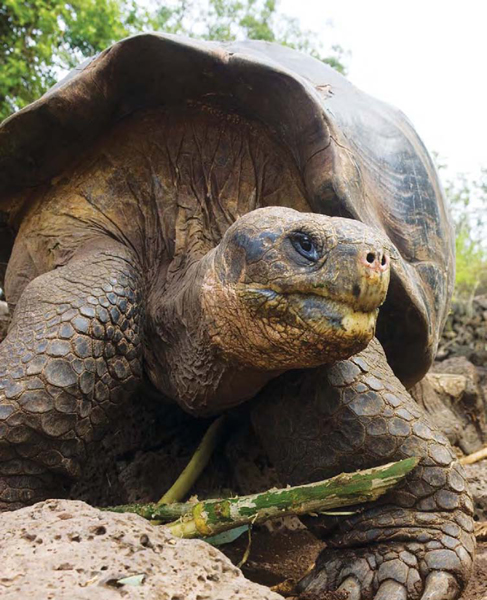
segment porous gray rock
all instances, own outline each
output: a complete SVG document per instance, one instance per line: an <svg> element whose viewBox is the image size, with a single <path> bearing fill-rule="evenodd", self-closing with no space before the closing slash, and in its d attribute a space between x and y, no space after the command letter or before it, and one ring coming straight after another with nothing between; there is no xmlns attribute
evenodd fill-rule
<svg viewBox="0 0 487 600"><path fill-rule="evenodd" d="M470 488L474 501L475 517L478 522L487 522L487 461L484 460L477 463L465 465L464 466L468 479Z"/></svg>
<svg viewBox="0 0 487 600"><path fill-rule="evenodd" d="M3 515L0 524L0 597L4 600L30 599L35 600L217 600L281 600L281 596L260 585L248 581L242 574L219 550L199 540L183 540L174 538L161 527L155 527L137 515L104 512L78 501L51 500Z"/></svg>
<svg viewBox="0 0 487 600"><path fill-rule="evenodd" d="M459 447L466 455L481 449L485 443L486 419L486 405L485 394L480 381L478 369L464 357L454 357L435 364L432 370L417 384L409 391L420 406L422 406L448 438L451 443Z"/></svg>

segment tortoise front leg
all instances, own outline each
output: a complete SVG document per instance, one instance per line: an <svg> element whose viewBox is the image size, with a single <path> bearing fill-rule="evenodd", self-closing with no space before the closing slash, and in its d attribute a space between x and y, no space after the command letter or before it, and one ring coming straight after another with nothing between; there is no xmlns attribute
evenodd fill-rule
<svg viewBox="0 0 487 600"><path fill-rule="evenodd" d="M87 445L102 434L115 409L132 390L140 378L141 360L139 325L139 276L134 257L119 244L107 240L91 250L77 254L66 266L40 276L27 286L17 306L8 335L0 345L0 510L17 508L46 498L64 495L64 486L79 475Z"/></svg>
<svg viewBox="0 0 487 600"><path fill-rule="evenodd" d="M312 597L328 590L342 589L349 592L349 599L403 600L420 598L424 600L452 600L458 597L469 578L475 549L471 498L466 486L465 475L446 439L426 417L391 371L379 342L375 339L366 350L349 360L340 362L332 367L285 375L267 388L256 403L252 420L284 483L296 484L320 479L413 456L421 457L420 463L403 485L372 507L358 507L359 512L350 518L334 519L314 518L314 526L326 539L327 547L320 556L314 569L299 585Z"/></svg>

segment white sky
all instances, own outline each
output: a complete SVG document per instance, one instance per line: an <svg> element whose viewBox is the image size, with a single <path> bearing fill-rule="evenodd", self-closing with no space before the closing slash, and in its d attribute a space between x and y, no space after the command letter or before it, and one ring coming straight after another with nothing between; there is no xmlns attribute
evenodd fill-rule
<svg viewBox="0 0 487 600"><path fill-rule="evenodd" d="M481 165L487 166L487 0L407 0L280 0L279 11L299 19L302 27L317 32L326 46L337 43L352 54L347 60L348 78L361 89L400 108L411 120L430 151L436 151L447 162L450 173L469 172L475 175Z"/></svg>

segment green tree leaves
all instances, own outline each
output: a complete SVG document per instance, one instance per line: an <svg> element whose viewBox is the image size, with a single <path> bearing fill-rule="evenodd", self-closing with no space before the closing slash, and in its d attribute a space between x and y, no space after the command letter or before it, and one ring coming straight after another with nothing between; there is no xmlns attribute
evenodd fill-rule
<svg viewBox="0 0 487 600"><path fill-rule="evenodd" d="M153 21L158 30L183 34L202 39L211 40L230 41L248 39L261 40L280 43L304 52L326 62L343 73L345 69L343 64L344 52L340 46L332 47L331 56L325 56L325 51L316 33L302 29L298 20L278 12L278 4L276 0L207 0L177 0L171 4L167 3L154 14Z"/></svg>
<svg viewBox="0 0 487 600"><path fill-rule="evenodd" d="M154 30L170 33L177 33L210 40L260 39L279 42L306 52L329 63L343 73L342 48L334 47L331 57L326 57L315 33L301 30L298 20L279 14L276 0L167 0L152 13L134 0L2 0L0 7L0 121L41 96L67 70L118 40L135 33Z"/></svg>
<svg viewBox="0 0 487 600"><path fill-rule="evenodd" d="M134 0L73 0L66 2L62 0L4 0L0 5L0 109L0 120L41 96L59 77L63 70L69 69L86 57L94 54L113 42L141 29L149 20L147 14L137 9Z"/></svg>
<svg viewBox="0 0 487 600"><path fill-rule="evenodd" d="M480 170L480 176L476 179L460 174L452 181L447 182L445 190L453 217L456 231L456 270L455 293L457 297L468 297L473 296L477 293L487 293L487 246L485 242L487 235L487 167Z"/></svg>

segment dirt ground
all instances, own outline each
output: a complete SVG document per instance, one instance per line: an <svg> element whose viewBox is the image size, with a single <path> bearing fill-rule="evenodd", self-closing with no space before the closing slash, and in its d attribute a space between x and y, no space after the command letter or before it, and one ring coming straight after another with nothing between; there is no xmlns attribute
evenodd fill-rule
<svg viewBox="0 0 487 600"><path fill-rule="evenodd" d="M479 545L474 569L474 573L465 593L462 597L462 600L487 600L487 542L481 542Z"/></svg>
<svg viewBox="0 0 487 600"><path fill-rule="evenodd" d="M475 501L476 517L478 523L483 525L482 540L479 542L473 575L469 585L465 593L462 597L462 600L487 600L487 460L465 467L469 478L470 486Z"/></svg>
<svg viewBox="0 0 487 600"><path fill-rule="evenodd" d="M251 580L270 586L275 586L277 582L276 573L284 573L291 576L301 573L313 562L313 558L318 554L321 548L318 542L306 539L309 545L302 546L297 555L291 541L294 535L287 534L283 536L273 536L266 540L264 536L256 536L253 541L248 561L242 568L244 575ZM461 600L487 600L487 540L479 543L473 574L468 586ZM233 563L238 563L245 551L245 542L231 550L220 549L231 558ZM334 595L330 593L330 599L336 600ZM274 591L282 591L274 587ZM309 552L306 552L306 546Z"/></svg>

